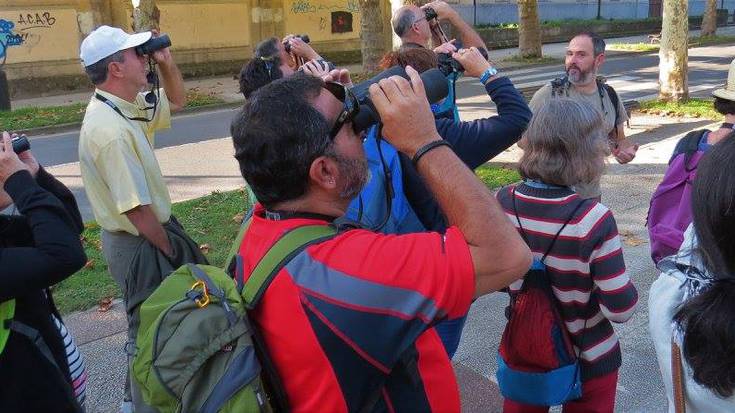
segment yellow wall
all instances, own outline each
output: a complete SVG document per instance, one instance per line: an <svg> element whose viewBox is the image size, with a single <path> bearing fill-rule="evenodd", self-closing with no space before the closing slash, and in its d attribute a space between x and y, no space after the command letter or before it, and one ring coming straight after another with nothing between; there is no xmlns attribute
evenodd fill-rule
<svg viewBox="0 0 735 413"><path fill-rule="evenodd" d="M287 33L300 34L307 33L313 42L336 40L359 39L360 14L357 0L285 0L285 28ZM353 18L352 25L353 31L345 33L331 33L331 13L338 11L352 13Z"/></svg>
<svg viewBox="0 0 735 413"><path fill-rule="evenodd" d="M245 46L250 44L250 27L247 1L200 1L178 2L159 2L161 31L170 34L173 48L209 48Z"/></svg>
<svg viewBox="0 0 735 413"><path fill-rule="evenodd" d="M156 0L161 16L160 23L162 31L170 35L175 59L181 64L212 63L228 61L244 61L252 56L252 47L260 41L271 36L281 37L289 33L309 35L317 50L322 52L353 50L359 50L360 15L357 0ZM0 0L0 18L14 24L12 31L24 39L21 45L8 47L4 69L10 79L24 79L29 80L62 76L84 76L78 55L80 42L90 31L102 24L117 26L130 32L132 9L130 0ZM345 33L332 33L332 15L352 16L352 30ZM383 9L386 33L390 30L390 5L388 0L384 0Z"/></svg>
<svg viewBox="0 0 735 413"><path fill-rule="evenodd" d="M58 7L32 8L23 7L0 10L0 20L4 20L14 25L10 32L21 36L22 44L15 46L7 46L6 51L6 64L29 62L39 62L72 59L78 58L78 48L80 36L77 20L77 11L72 8L66 8Z"/></svg>

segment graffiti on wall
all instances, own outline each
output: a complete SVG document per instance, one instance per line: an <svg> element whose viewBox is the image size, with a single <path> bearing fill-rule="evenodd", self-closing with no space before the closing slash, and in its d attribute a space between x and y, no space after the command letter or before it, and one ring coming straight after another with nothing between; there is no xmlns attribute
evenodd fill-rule
<svg viewBox="0 0 735 413"><path fill-rule="evenodd" d="M7 58L9 48L15 46L21 46L27 49L31 49L41 41L45 31L52 29L57 22L57 18L49 11L20 12L14 20L0 19L0 59L4 62Z"/></svg>
<svg viewBox="0 0 735 413"><path fill-rule="evenodd" d="M24 41L23 36L14 32L15 23L0 18L0 55L1 63L4 63L7 57L7 51L9 47L16 46L20 46Z"/></svg>
<svg viewBox="0 0 735 413"><path fill-rule="evenodd" d="M315 4L310 0L293 0L290 10L292 14L312 14L324 11L332 12L337 11L346 11L352 13L359 13L359 5L357 0L351 0L341 1L336 4L331 5L321 4Z"/></svg>

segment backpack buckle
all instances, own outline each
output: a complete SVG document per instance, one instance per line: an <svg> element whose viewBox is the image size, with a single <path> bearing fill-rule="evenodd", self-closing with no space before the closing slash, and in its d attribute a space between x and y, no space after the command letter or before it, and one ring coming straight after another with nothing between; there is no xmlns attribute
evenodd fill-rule
<svg viewBox="0 0 735 413"><path fill-rule="evenodd" d="M203 280L199 280L194 283L190 289L190 292L196 292L197 288L200 288L201 290L197 295L193 297L194 302L196 303L199 308L204 308L210 303L210 299L207 287Z"/></svg>

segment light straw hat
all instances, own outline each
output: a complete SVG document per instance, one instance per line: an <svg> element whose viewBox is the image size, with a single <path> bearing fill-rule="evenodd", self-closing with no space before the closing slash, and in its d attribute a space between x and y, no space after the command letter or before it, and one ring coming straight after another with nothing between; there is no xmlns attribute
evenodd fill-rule
<svg viewBox="0 0 735 413"><path fill-rule="evenodd" d="M727 82L724 88L717 89L712 93L716 97L721 98L726 100L735 101L735 60L733 60L730 66L728 75Z"/></svg>

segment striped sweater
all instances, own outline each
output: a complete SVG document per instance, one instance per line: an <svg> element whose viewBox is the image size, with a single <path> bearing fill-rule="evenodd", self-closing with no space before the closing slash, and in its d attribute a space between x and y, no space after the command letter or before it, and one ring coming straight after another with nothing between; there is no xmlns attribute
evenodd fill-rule
<svg viewBox="0 0 735 413"><path fill-rule="evenodd" d="M638 299L637 291L626 272L621 245L614 217L607 207L592 200L584 200L568 188L538 188L522 183L515 187L516 209L534 257L541 258L560 228L573 212L574 216L561 233L545 261L552 285L552 290L560 305L561 315L577 349L582 349L582 379L586 380L615 371L621 364L621 352L619 343L610 322L625 322L633 315ZM505 187L498 192L497 198L511 222L519 229L513 206L513 187ZM520 290L522 279L510 285L511 294ZM581 202L586 203L575 211Z"/></svg>

